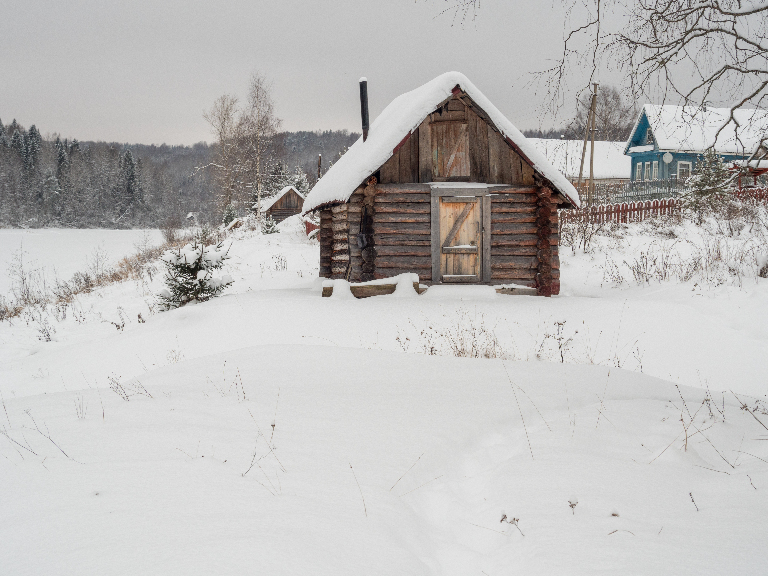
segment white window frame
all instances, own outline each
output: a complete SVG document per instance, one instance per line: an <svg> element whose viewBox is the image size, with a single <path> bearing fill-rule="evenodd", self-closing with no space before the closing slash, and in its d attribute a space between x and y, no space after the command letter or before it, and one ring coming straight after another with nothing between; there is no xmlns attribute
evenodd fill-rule
<svg viewBox="0 0 768 576"><path fill-rule="evenodd" d="M644 175L644 180L648 182L651 178L651 162L645 162Z"/></svg>
<svg viewBox="0 0 768 576"><path fill-rule="evenodd" d="M689 177L692 173L692 162L681 161L677 161L677 178L680 179L682 178L681 174L681 170L682 166L687 166L688 175L685 177Z"/></svg>
<svg viewBox="0 0 768 576"><path fill-rule="evenodd" d="M652 180L658 180L659 176L659 162L657 161L653 161L652 164Z"/></svg>
<svg viewBox="0 0 768 576"><path fill-rule="evenodd" d="M637 162L636 164L635 177L635 181L641 181L642 177L642 171L643 163L641 162Z"/></svg>

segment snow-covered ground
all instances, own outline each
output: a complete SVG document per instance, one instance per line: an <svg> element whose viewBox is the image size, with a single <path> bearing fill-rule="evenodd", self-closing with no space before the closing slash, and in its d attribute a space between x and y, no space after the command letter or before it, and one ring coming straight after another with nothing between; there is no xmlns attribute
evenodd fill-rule
<svg viewBox="0 0 768 576"><path fill-rule="evenodd" d="M64 314L30 315L0 324L0 510L0 572L12 574L485 574L691 574L760 573L768 561L768 375L768 280L753 277L722 282L668 281L638 285L631 276L632 263L657 240L635 224L617 235L597 238L595 252L561 250L563 294L554 298L498 295L488 287L433 287L419 297L382 296L363 300L320 297L317 245L305 240L297 222L285 221L280 234L262 236L236 231L227 269L236 283L220 299L168 312L155 312L154 295L162 285L160 273L81 295ZM453 358L473 345L494 358ZM608 253L617 270L605 273Z"/></svg>
<svg viewBox="0 0 768 576"><path fill-rule="evenodd" d="M9 267L19 255L23 256L25 268L41 270L50 281L57 279L67 280L76 272L85 271L96 258L105 259L107 265L112 265L123 256L135 251L134 246L147 242L150 246L160 244L162 238L159 230L139 230L51 229L0 229L0 295L7 295L11 289L11 276L8 272Z"/></svg>

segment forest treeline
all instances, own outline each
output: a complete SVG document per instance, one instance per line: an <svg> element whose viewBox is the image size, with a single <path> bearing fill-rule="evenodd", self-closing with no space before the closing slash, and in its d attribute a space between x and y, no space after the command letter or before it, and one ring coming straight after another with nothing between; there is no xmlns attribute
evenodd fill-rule
<svg viewBox="0 0 768 576"><path fill-rule="evenodd" d="M171 222L180 223L192 212L200 223L218 223L221 219L221 208L217 203L214 173L209 168L217 152L217 144L200 143L190 146L127 144L70 140L54 135L44 137L35 125L25 128L14 120L9 124L0 123L0 227L99 227L108 228L159 227ZM323 170L360 136L343 130L320 132L281 132L275 135L271 144L272 161L264 180L264 198L268 197L289 183L306 192L317 179L317 156L323 154Z"/></svg>

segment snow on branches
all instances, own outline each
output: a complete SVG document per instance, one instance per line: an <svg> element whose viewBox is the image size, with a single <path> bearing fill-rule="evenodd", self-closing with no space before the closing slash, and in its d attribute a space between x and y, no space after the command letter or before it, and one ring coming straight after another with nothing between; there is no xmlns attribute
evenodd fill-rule
<svg viewBox="0 0 768 576"><path fill-rule="evenodd" d="M218 295L234 281L228 274L220 277L214 276L214 272L221 269L228 256L229 246L225 249L222 243L206 246L203 242L196 241L179 249L166 251L161 258L166 267L165 287L158 295L158 300L161 307L166 310L177 308L192 302L203 302Z"/></svg>

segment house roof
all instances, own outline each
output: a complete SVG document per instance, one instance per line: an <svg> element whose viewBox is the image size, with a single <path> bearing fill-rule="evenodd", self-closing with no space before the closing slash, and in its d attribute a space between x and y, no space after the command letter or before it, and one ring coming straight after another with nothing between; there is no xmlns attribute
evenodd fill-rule
<svg viewBox="0 0 768 576"><path fill-rule="evenodd" d="M765 111L752 109L739 109L733 111L734 118L739 125L738 130L732 120L717 136L718 130L728 122L731 112L730 108L708 108L704 109L692 106L660 105L645 104L640 114L625 148L625 153L628 152L645 117L652 131L655 143L655 149L662 151L702 152L714 144L717 152L745 155L752 154L762 139L768 136L768 115Z"/></svg>
<svg viewBox="0 0 768 576"><path fill-rule="evenodd" d="M567 140L528 138L528 142L532 143L547 159L556 169L571 179L577 179L580 171L583 140ZM594 179L629 179L631 172L631 158L624 154L625 142L595 141ZM591 153L591 144L588 142L584 160L584 178L588 179Z"/></svg>
<svg viewBox="0 0 768 576"><path fill-rule="evenodd" d="M293 186L289 185L280 190L277 194L265 200L264 201L261 207L262 212L265 212L271 208L271 207L291 190L303 199L305 197Z"/></svg>
<svg viewBox="0 0 768 576"><path fill-rule="evenodd" d="M565 196L574 206L579 206L578 194L567 178L555 169L547 160L497 108L460 72L448 72L417 88L394 99L371 124L367 140L358 139L318 182L307 196L303 209L305 213L327 204L346 202L358 187L387 161L401 142L419 126L424 119L453 94L453 90L457 85L484 111L501 134L509 139L528 159L538 173L551 182L554 188Z"/></svg>

